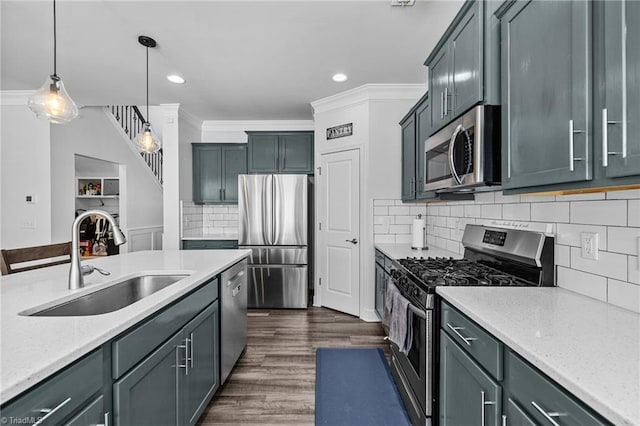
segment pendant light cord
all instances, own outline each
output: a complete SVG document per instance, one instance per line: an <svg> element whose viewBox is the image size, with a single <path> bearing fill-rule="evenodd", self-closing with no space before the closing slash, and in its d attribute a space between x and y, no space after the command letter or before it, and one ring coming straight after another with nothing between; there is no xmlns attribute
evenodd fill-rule
<svg viewBox="0 0 640 426"><path fill-rule="evenodd" d="M149 48L147 45L146 50L146 102L147 124L148 126L150 122L149 117Z"/></svg>
<svg viewBox="0 0 640 426"><path fill-rule="evenodd" d="M56 0L53 0L53 35L54 47L53 51L54 55L54 62L53 60L54 70L53 75L57 77L57 58L56 60L57 47L56 26Z"/></svg>

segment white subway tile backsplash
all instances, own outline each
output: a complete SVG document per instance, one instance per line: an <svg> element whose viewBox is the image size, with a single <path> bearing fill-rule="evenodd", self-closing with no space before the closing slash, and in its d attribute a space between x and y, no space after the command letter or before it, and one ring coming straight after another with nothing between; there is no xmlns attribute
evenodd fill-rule
<svg viewBox="0 0 640 426"><path fill-rule="evenodd" d="M571 202L571 223L593 224L608 225L626 226L627 222L627 214L626 207L627 201L623 200L604 200L600 201L579 201Z"/></svg>
<svg viewBox="0 0 640 426"><path fill-rule="evenodd" d="M577 247L571 247L571 268L620 280L627 280L627 256L622 254L613 253L604 251L599 252L597 260L587 259L583 258L581 254L581 248Z"/></svg>
<svg viewBox="0 0 640 426"><path fill-rule="evenodd" d="M507 220L530 221L531 217L530 204L528 203L522 203L518 204L502 204L502 211L503 219Z"/></svg>
<svg viewBox="0 0 640 426"><path fill-rule="evenodd" d="M411 213L410 207L406 206L394 206L388 208L389 214L390 215L410 215Z"/></svg>
<svg viewBox="0 0 640 426"><path fill-rule="evenodd" d="M379 207L374 207L374 215L386 216L389 215L389 208L385 206L377 206Z"/></svg>
<svg viewBox="0 0 640 426"><path fill-rule="evenodd" d="M520 203L521 201L521 196L519 195L505 195L501 192L500 191L495 193L495 202L498 203Z"/></svg>
<svg viewBox="0 0 640 426"><path fill-rule="evenodd" d="M390 232L389 227L390 229L390 225L374 225L374 233L375 235L382 234L386 234Z"/></svg>
<svg viewBox="0 0 640 426"><path fill-rule="evenodd" d="M389 228L389 232L395 234L410 234L411 232L411 226L409 225L390 225Z"/></svg>
<svg viewBox="0 0 640 426"><path fill-rule="evenodd" d="M631 190L612 191L606 193L606 199L640 199L640 189L635 189Z"/></svg>
<svg viewBox="0 0 640 426"><path fill-rule="evenodd" d="M556 244L554 248L555 262L556 265L563 266L569 268L570 266L570 247L568 246Z"/></svg>
<svg viewBox="0 0 640 426"><path fill-rule="evenodd" d="M628 281L632 283L640 285L640 271L639 256L628 256Z"/></svg>
<svg viewBox="0 0 640 426"><path fill-rule="evenodd" d="M380 234L376 233L374 236L374 242L380 244L395 244L395 235L385 234Z"/></svg>
<svg viewBox="0 0 640 426"><path fill-rule="evenodd" d="M477 193L475 196L475 203L478 204L494 204L495 202L495 197L494 192L480 192L482 193Z"/></svg>
<svg viewBox="0 0 640 426"><path fill-rule="evenodd" d="M453 229L457 229L459 221L459 218L455 217L447 217L446 220L446 226L449 228Z"/></svg>
<svg viewBox="0 0 640 426"><path fill-rule="evenodd" d="M454 217L464 217L464 207L462 206L451 206L450 211L450 215Z"/></svg>
<svg viewBox="0 0 640 426"><path fill-rule="evenodd" d="M419 215L419 214L423 216L423 217L427 215L427 210L426 206L411 206L410 211L411 211L411 215L415 216Z"/></svg>
<svg viewBox="0 0 640 426"><path fill-rule="evenodd" d="M541 203L537 203L531 204L531 221L548 222L569 222L569 206L570 206L569 202L545 202Z"/></svg>
<svg viewBox="0 0 640 426"><path fill-rule="evenodd" d="M396 244L411 244L412 242L412 235L408 234L399 234L395 236L396 238Z"/></svg>
<svg viewBox="0 0 640 426"><path fill-rule="evenodd" d="M480 205L465 205L464 208L465 213L465 217L470 217L477 218L481 217L481 209Z"/></svg>
<svg viewBox="0 0 640 426"><path fill-rule="evenodd" d="M450 237L450 228L436 227L436 235L443 238L449 239Z"/></svg>
<svg viewBox="0 0 640 426"><path fill-rule="evenodd" d="M375 200L374 201L374 206L390 206L395 205L395 200L377 199Z"/></svg>
<svg viewBox="0 0 640 426"><path fill-rule="evenodd" d="M638 251L640 246L640 228L616 227L608 227L608 250L617 253L623 253L631 255L639 255Z"/></svg>
<svg viewBox="0 0 640 426"><path fill-rule="evenodd" d="M415 217L411 215L407 215L409 216L395 216L395 224L406 224L411 225L415 219Z"/></svg>
<svg viewBox="0 0 640 426"><path fill-rule="evenodd" d="M498 204L488 204L486 205L481 205L481 217L485 219L502 219L502 205Z"/></svg>
<svg viewBox="0 0 640 426"><path fill-rule="evenodd" d="M603 226L587 225L563 224L557 224L556 243L566 245L577 247L581 247L581 233L598 233L598 241L600 250L607 250L607 227Z"/></svg>
<svg viewBox="0 0 640 426"><path fill-rule="evenodd" d="M566 268L562 266L557 266L557 285L561 287L584 295L604 301L607 301L607 278L597 275L587 273L572 269Z"/></svg>
<svg viewBox="0 0 640 426"><path fill-rule="evenodd" d="M640 200L628 200L628 225L634 227L640 227Z"/></svg>
<svg viewBox="0 0 640 426"><path fill-rule="evenodd" d="M448 240L447 243L446 249L455 253L460 253L460 243L456 241Z"/></svg>
<svg viewBox="0 0 640 426"><path fill-rule="evenodd" d="M607 298L608 302L617 306L637 312L640 312L640 285L631 284L627 282L610 279L608 281L608 293Z"/></svg>

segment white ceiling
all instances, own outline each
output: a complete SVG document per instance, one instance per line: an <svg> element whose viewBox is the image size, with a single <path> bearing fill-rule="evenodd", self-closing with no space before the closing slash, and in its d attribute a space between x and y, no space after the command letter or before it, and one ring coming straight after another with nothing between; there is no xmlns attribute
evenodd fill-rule
<svg viewBox="0 0 640 426"><path fill-rule="evenodd" d="M461 0L417 1L414 7L390 7L390 0L346 1L317 0L313 1L168 1L58 0L58 72L74 100L81 105L145 104L145 50L136 40L142 34L156 38L158 48L150 50L150 104L178 103L197 118L211 120L241 120L312 119L311 102L368 83L426 83L426 71L423 62L462 4ZM36 89L52 72L52 1L0 0L1 54L1 90ZM164 79L168 73L178 73L188 80L185 85L175 85ZM334 83L330 77L337 72L344 72L350 77L346 83Z"/></svg>

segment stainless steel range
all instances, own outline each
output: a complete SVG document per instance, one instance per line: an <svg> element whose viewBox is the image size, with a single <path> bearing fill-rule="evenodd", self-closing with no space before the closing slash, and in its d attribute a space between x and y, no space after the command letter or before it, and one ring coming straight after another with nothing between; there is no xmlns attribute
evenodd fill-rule
<svg viewBox="0 0 640 426"><path fill-rule="evenodd" d="M554 239L542 233L523 230L497 228L468 224L463 235L464 259L444 258L407 258L394 261L391 281L409 302L408 309L410 316L411 332L407 333L412 339L408 353L401 352L397 345L392 343L391 370L410 417L414 425L429 425L437 423L438 353L437 331L439 318L439 305L436 301L436 286L554 286Z"/></svg>

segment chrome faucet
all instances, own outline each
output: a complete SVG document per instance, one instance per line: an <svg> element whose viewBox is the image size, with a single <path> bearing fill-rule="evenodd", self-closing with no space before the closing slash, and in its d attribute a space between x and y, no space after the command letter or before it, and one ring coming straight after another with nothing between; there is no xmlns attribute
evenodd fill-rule
<svg viewBox="0 0 640 426"><path fill-rule="evenodd" d="M114 218L107 212L100 210L89 210L80 214L75 220L72 226L72 239L71 266L69 274L69 290L78 289L84 287L84 281L83 276L92 273L95 269L104 275L108 275L109 273L94 267L81 267L79 249L79 233L80 223L85 219L90 216L96 215L101 216L107 219L113 230L114 242L118 246L126 242L126 238L118 226Z"/></svg>

